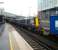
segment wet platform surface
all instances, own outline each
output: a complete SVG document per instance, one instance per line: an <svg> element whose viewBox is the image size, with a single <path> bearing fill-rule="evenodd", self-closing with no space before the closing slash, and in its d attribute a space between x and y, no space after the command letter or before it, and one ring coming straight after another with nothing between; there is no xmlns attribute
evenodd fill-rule
<svg viewBox="0 0 58 50"><path fill-rule="evenodd" d="M18 33L15 29L14 27L9 24L5 23L6 24L1 25L0 30L0 50L33 50L33 48L25 41L23 37L19 34Z"/></svg>
<svg viewBox="0 0 58 50"><path fill-rule="evenodd" d="M9 50L10 49L9 44L9 37L7 32L6 25L5 24L1 24L0 27L0 50Z"/></svg>

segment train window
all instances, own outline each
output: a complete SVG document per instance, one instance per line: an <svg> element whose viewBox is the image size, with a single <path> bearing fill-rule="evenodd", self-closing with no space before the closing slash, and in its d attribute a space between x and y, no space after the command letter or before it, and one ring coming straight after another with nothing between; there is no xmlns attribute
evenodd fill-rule
<svg viewBox="0 0 58 50"><path fill-rule="evenodd" d="M55 27L57 31L58 29L58 20L55 21Z"/></svg>
<svg viewBox="0 0 58 50"><path fill-rule="evenodd" d="M0 17L0 22L2 22L2 17Z"/></svg>
<svg viewBox="0 0 58 50"><path fill-rule="evenodd" d="M31 19L30 24L34 25L34 19Z"/></svg>
<svg viewBox="0 0 58 50"><path fill-rule="evenodd" d="M0 16L0 22L1 24L4 20L4 16Z"/></svg>

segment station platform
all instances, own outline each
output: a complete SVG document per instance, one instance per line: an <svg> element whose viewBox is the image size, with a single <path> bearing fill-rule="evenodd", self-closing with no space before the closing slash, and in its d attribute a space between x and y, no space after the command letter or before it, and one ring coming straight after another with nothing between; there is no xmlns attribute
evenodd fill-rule
<svg viewBox="0 0 58 50"><path fill-rule="evenodd" d="M2 28L5 29L1 32L0 33L0 50L33 50L33 49L24 39L16 30L13 26L7 23L6 22ZM1 29L1 28L0 27L0 29Z"/></svg>

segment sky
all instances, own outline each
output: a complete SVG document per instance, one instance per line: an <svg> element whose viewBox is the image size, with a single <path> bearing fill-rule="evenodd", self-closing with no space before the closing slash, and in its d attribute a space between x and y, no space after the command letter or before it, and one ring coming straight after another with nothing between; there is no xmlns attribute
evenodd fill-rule
<svg viewBox="0 0 58 50"><path fill-rule="evenodd" d="M9 12L18 15L26 16L27 17L27 16L34 16L37 15L37 11L38 11L38 4L37 4L37 0L2 0L0 2L3 1L4 3L2 7L4 7L4 8L6 12ZM0 5L1 5L1 4ZM0 7L1 7L1 6Z"/></svg>

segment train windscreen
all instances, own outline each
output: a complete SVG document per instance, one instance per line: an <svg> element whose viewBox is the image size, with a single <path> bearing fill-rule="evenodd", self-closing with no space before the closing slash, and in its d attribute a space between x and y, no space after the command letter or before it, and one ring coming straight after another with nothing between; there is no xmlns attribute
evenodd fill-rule
<svg viewBox="0 0 58 50"><path fill-rule="evenodd" d="M4 16L1 15L0 18L0 23L3 23L4 20Z"/></svg>
<svg viewBox="0 0 58 50"><path fill-rule="evenodd" d="M55 20L55 29L58 30L58 20Z"/></svg>

